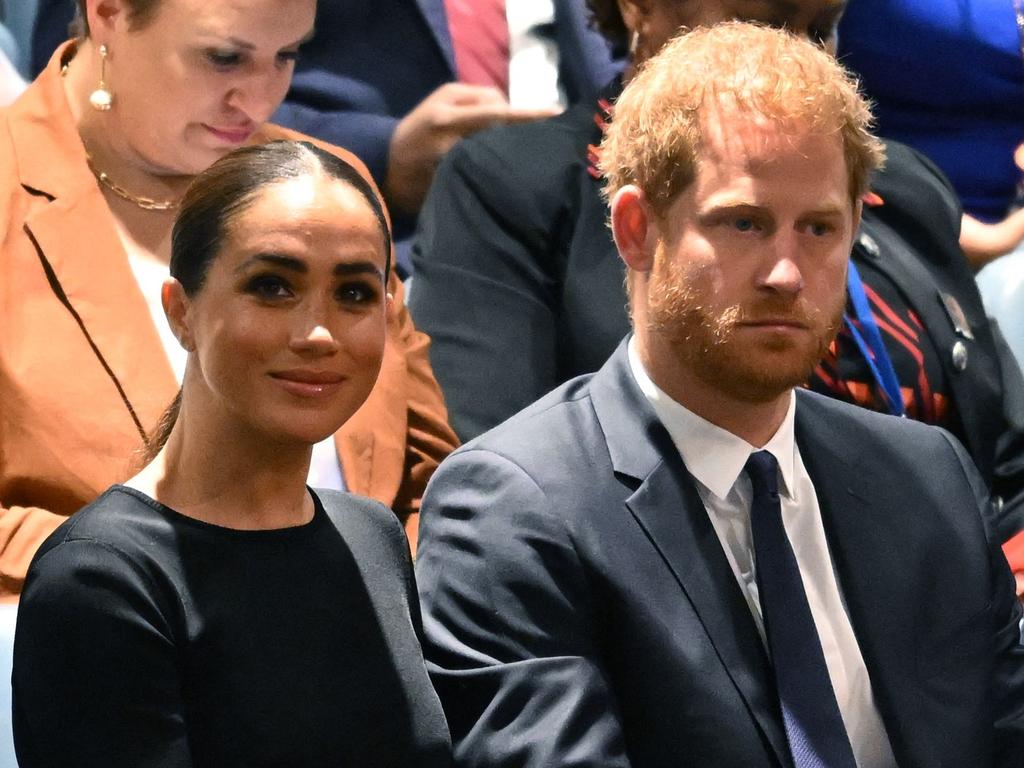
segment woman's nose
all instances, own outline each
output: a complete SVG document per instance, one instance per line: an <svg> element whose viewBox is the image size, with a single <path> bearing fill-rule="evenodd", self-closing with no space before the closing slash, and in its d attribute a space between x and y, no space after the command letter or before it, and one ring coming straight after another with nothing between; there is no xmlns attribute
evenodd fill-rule
<svg viewBox="0 0 1024 768"><path fill-rule="evenodd" d="M257 124L265 123L281 104L287 91L290 81L290 76L277 70L270 71L258 70L251 73L241 82L237 83L228 93L225 100L230 109L241 112L251 121Z"/></svg>
<svg viewBox="0 0 1024 768"><path fill-rule="evenodd" d="M332 354L338 350L339 343L327 320L327 309L317 306L306 306L297 319L296 325L291 344L293 350L301 353L321 355Z"/></svg>

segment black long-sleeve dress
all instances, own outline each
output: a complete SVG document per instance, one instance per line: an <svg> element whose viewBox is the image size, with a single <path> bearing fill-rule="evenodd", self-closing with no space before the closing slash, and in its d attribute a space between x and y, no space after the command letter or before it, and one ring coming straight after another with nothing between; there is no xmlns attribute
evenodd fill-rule
<svg viewBox="0 0 1024 768"><path fill-rule="evenodd" d="M44 544L32 564L19 610L13 680L15 742L21 766L95 766L140 768L146 766L289 766L428 767L449 765L449 737L441 707L425 673L419 641L420 617L406 541L396 518L378 503L350 495L319 491L311 523L278 530L243 531L207 524L180 514L132 489L116 486L64 523Z"/></svg>

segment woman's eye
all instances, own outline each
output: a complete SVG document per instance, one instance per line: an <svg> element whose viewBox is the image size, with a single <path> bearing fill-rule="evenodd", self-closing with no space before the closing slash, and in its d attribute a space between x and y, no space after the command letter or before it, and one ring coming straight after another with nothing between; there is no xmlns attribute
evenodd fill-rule
<svg viewBox="0 0 1024 768"><path fill-rule="evenodd" d="M221 68L227 68L239 64L241 60L241 56L238 52L225 50L211 49L206 51L207 60L214 65Z"/></svg>
<svg viewBox="0 0 1024 768"><path fill-rule="evenodd" d="M261 299L266 300L276 300L290 297L292 293L291 287L285 279L279 277L278 276L260 276L250 280L246 287L246 292L256 296Z"/></svg>
<svg viewBox="0 0 1024 768"><path fill-rule="evenodd" d="M344 304L361 304L371 302L376 298L377 294L376 290L370 286L364 283L354 283L341 286L338 290L337 295L339 301Z"/></svg>
<svg viewBox="0 0 1024 768"><path fill-rule="evenodd" d="M283 64L293 63L297 60L299 53L296 49L291 51L283 51L278 54L278 61Z"/></svg>

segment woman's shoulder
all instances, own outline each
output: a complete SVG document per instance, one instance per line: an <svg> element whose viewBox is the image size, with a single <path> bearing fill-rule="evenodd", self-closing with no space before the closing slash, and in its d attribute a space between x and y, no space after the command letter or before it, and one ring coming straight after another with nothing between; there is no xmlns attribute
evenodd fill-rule
<svg viewBox="0 0 1024 768"><path fill-rule="evenodd" d="M30 565L22 600L23 606L41 607L55 599L67 604L92 604L99 598L121 604L147 604L163 615L173 612L177 604L176 591L163 565L167 555L174 547L174 530L151 501L139 493L121 486L113 486L94 501L74 514L51 534L38 550Z"/></svg>
<svg viewBox="0 0 1024 768"><path fill-rule="evenodd" d="M315 493L331 522L352 550L357 559L383 557L401 568L411 563L409 545L403 528L395 513L385 505L372 499L350 493L316 488Z"/></svg>
<svg viewBox="0 0 1024 768"><path fill-rule="evenodd" d="M173 520L161 512L160 505L140 492L124 486L115 485L67 519L44 541L34 558L29 570L31 579L33 571L51 570L56 567L75 569L79 563L105 562L114 571L123 570L148 579L167 553L174 548L175 533ZM54 556L60 550L60 556Z"/></svg>

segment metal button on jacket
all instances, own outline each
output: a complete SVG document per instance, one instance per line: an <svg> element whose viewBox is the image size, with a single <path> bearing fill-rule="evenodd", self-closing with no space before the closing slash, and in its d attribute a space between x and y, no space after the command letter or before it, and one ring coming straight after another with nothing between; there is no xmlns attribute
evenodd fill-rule
<svg viewBox="0 0 1024 768"><path fill-rule="evenodd" d="M869 255L877 258L880 253L880 249L876 241L868 234L864 232L861 232L858 237L858 242Z"/></svg>
<svg viewBox="0 0 1024 768"><path fill-rule="evenodd" d="M966 346L963 341L957 340L953 346L951 352L952 362L955 369L960 372L966 369L968 362L968 351Z"/></svg>

